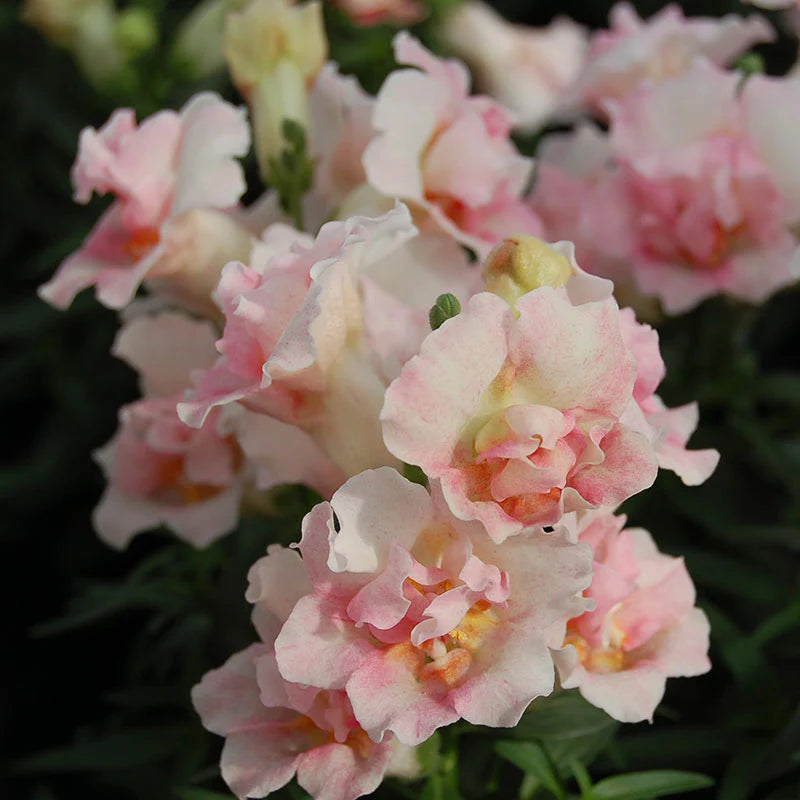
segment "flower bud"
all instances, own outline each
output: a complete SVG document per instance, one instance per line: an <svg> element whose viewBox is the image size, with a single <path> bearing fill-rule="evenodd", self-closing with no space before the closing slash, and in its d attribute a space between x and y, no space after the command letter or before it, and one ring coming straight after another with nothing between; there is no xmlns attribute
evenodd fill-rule
<svg viewBox="0 0 800 800"><path fill-rule="evenodd" d="M764 60L762 56L755 52L747 52L741 56L734 64L735 68L740 71L745 78L755 74L764 74L766 70Z"/></svg>
<svg viewBox="0 0 800 800"><path fill-rule="evenodd" d="M174 52L180 62L189 72L192 77L204 78L223 70L225 63L223 48L223 30L226 16L229 10L228 0L204 0L193 9L184 19L177 30L174 47Z"/></svg>
<svg viewBox="0 0 800 800"><path fill-rule="evenodd" d="M513 306L520 297L535 289L545 286L556 288L565 286L573 273L572 265L568 259L545 242L533 236L521 234L504 239L490 253L485 262L483 275L487 290L501 297Z"/></svg>
<svg viewBox="0 0 800 800"><path fill-rule="evenodd" d="M68 47L79 25L83 12L93 6L108 5L104 0L26 0L22 10L22 18L24 22L36 28L49 40Z"/></svg>
<svg viewBox="0 0 800 800"><path fill-rule="evenodd" d="M158 40L158 27L152 13L144 7L132 7L122 11L118 14L115 27L117 39L121 48L128 54L134 57L153 48Z"/></svg>
<svg viewBox="0 0 800 800"><path fill-rule="evenodd" d="M461 311L461 306L459 300L452 294L448 293L439 296L429 313L429 320L431 329L436 330L447 320L458 315Z"/></svg>
<svg viewBox="0 0 800 800"><path fill-rule="evenodd" d="M112 0L28 0L23 7L22 20L38 29L46 38L69 50L86 78L95 86L105 88L113 85L123 77L127 66L127 56L119 43L116 29L118 14Z"/></svg>
<svg viewBox="0 0 800 800"><path fill-rule="evenodd" d="M253 0L242 12L230 13L226 22L224 50L233 81L251 105L257 156L262 174L267 175L269 158L279 156L283 148L281 127L283 119L292 119L303 127L307 127L308 111L307 91L328 56L320 2L314 2L292 7L287 0Z"/></svg>

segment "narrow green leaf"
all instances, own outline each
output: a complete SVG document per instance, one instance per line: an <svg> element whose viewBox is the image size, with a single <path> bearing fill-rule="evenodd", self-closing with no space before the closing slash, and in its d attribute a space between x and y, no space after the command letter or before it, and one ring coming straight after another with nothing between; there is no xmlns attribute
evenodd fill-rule
<svg viewBox="0 0 800 800"><path fill-rule="evenodd" d="M446 774L438 772L432 775L427 781L420 797L420 800L461 800L461 796L458 790L456 773L454 771Z"/></svg>
<svg viewBox="0 0 800 800"><path fill-rule="evenodd" d="M571 760L570 767L581 792L581 797L585 800L593 800L594 796L592 782L591 778L585 766L579 760Z"/></svg>
<svg viewBox="0 0 800 800"><path fill-rule="evenodd" d="M575 691L568 691L535 701L516 726L504 735L510 738L553 740L570 740L615 729L618 724L603 711L588 703Z"/></svg>
<svg viewBox="0 0 800 800"><path fill-rule="evenodd" d="M732 747L735 740L734 732L710 725L686 726L636 730L628 731L614 743L627 768L639 768L669 766L679 763L691 766L705 762L710 758L726 752Z"/></svg>
<svg viewBox="0 0 800 800"><path fill-rule="evenodd" d="M716 552L708 552L693 548L683 548L682 552L690 573L697 584L709 587L722 592L763 604L782 604L786 600L784 587L776 583L767 570L751 559L747 561L743 553L740 557L733 557Z"/></svg>
<svg viewBox="0 0 800 800"><path fill-rule="evenodd" d="M728 616L715 606L708 602L700 604L710 620L712 632L712 643L718 648L727 667L741 685L746 685L770 677L770 668L757 644L744 634Z"/></svg>
<svg viewBox="0 0 800 800"><path fill-rule="evenodd" d="M566 792L562 782L544 748L536 742L500 741L495 746L495 751L503 758L518 767L526 773L532 775L549 791L556 797L562 800L566 797Z"/></svg>
<svg viewBox="0 0 800 800"><path fill-rule="evenodd" d="M750 640L758 647L763 647L773 640L800 626L800 601L796 601L763 621L750 636Z"/></svg>
<svg viewBox="0 0 800 800"><path fill-rule="evenodd" d="M610 777L600 781L592 788L592 795L595 800L646 800L678 793L692 791L713 786L714 780L702 774L672 770L655 770L632 773Z"/></svg>
<svg viewBox="0 0 800 800"><path fill-rule="evenodd" d="M17 763L16 770L22 772L62 772L125 769L136 767L156 761L180 748L187 737L187 725L174 725L162 727L131 728L124 732L110 734L105 737L43 752Z"/></svg>

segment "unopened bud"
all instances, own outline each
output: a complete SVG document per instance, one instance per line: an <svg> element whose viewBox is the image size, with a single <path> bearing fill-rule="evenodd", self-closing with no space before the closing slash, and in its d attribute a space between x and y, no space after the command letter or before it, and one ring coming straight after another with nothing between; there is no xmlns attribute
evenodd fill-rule
<svg viewBox="0 0 800 800"><path fill-rule="evenodd" d="M280 62L291 62L308 86L312 83L327 58L328 46L323 23L321 3L316 1L294 6L290 0L252 0L240 11L227 15L224 36L224 51L233 81L242 93L247 96L251 88L273 72Z"/></svg>
<svg viewBox="0 0 800 800"><path fill-rule="evenodd" d="M131 7L120 12L117 17L116 26L116 34L120 45L130 56L136 56L154 47L158 40L158 30L156 21L150 11L142 7Z"/></svg>
<svg viewBox="0 0 800 800"><path fill-rule="evenodd" d="M528 235L516 235L505 239L491 251L484 265L483 275L487 291L497 294L513 306L520 297L535 289L547 286L555 288L565 286L573 274L573 266L567 258L541 239Z"/></svg>
<svg viewBox="0 0 800 800"><path fill-rule="evenodd" d="M225 58L223 50L223 33L226 16L230 10L228 0L203 0L184 18L179 27L175 38L174 51L180 62L188 69L191 76L197 78L204 78L222 70L225 65Z"/></svg>
<svg viewBox="0 0 800 800"><path fill-rule="evenodd" d="M282 122L289 118L305 128L308 121L308 89L326 60L328 47L323 24L321 3L313 2L295 6L288 0L252 0L242 11L227 14L224 38L224 51L233 82L249 101L254 132L255 150L263 177L268 180L270 159L280 157L284 145L281 129Z"/></svg>
<svg viewBox="0 0 800 800"><path fill-rule="evenodd" d="M744 77L748 77L754 74L763 74L765 70L764 60L760 54L753 52L749 52L742 55L735 63L735 68L742 73Z"/></svg>
<svg viewBox="0 0 800 800"><path fill-rule="evenodd" d="M84 11L98 5L108 5L107 0L25 0L22 8L21 19L26 23L36 28L47 38L61 45L69 46L81 24L81 17Z"/></svg>
<svg viewBox="0 0 800 800"><path fill-rule="evenodd" d="M462 309L459 300L452 294L448 293L439 296L436 302L430 310L429 315L430 326L432 330L436 330L447 320L458 315Z"/></svg>
<svg viewBox="0 0 800 800"><path fill-rule="evenodd" d="M113 0L27 0L22 11L22 20L39 29L43 35L71 52L81 70L94 86L108 88L125 77L128 55L120 46L116 29L118 14Z"/></svg>

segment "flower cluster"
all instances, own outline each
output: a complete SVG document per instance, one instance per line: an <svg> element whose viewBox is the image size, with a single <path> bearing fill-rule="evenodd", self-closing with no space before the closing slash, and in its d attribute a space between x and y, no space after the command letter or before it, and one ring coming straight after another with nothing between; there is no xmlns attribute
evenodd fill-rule
<svg viewBox="0 0 800 800"><path fill-rule="evenodd" d="M657 393L666 372L657 332L620 303L652 294L673 314L719 292L757 301L792 280L800 267L800 152L792 133L800 97L797 80L728 72L724 64L772 33L764 19L688 20L671 8L645 23L624 3L613 11L612 28L591 38L562 22L547 32L510 28L474 3L449 19L452 32L489 19L498 52L465 53L487 89L517 107L470 91L470 73L461 61L441 59L405 31L394 37L396 68L373 97L329 63L320 9L276 0L251 0L226 15L224 57L251 114L212 93L198 94L180 112L161 111L138 123L128 108L82 133L72 175L77 202L108 193L113 200L83 244L39 291L45 300L62 309L85 287L124 318L113 352L139 372L142 398L120 410L120 431L96 455L108 485L93 518L99 534L115 548L159 524L199 548L234 530L241 514L265 509L273 486L303 483L323 498L305 516L297 545L274 546L250 569L247 596L259 640L202 678L192 695L205 727L225 738L221 774L238 797L263 797L294 778L316 799L350 800L375 790L385 774L414 775L415 747L456 720L493 727L514 727L535 699L571 688L621 722L651 720L669 678L708 671L708 626L682 559L660 553L649 532L627 527L617 508L668 469L691 487L713 474L719 454L686 447L699 419L696 403L669 409ZM583 110L608 125L581 120L571 132L546 137L536 167L511 139L512 128ZM341 3L361 22L417 19L418 3ZM503 83L516 58L532 63L548 86L525 109L523 81ZM247 206L242 164L252 142L268 190ZM564 41L574 63L563 74L545 69ZM287 183L293 168L309 180Z"/></svg>
<svg viewBox="0 0 800 800"><path fill-rule="evenodd" d="M683 313L707 297L722 293L757 303L800 276L797 199L800 194L796 168L797 148L790 143L800 88L794 77L747 76L720 66L749 45L772 36L762 19L685 20L670 8L644 25L623 5L615 13L615 32L596 36L595 51L578 82L582 100L595 106L608 124L607 132L586 121L570 133L548 136L542 147L537 184L530 200L549 237L559 238L567 231L585 268L616 280L627 298L641 306L641 296L657 297L667 313Z"/></svg>

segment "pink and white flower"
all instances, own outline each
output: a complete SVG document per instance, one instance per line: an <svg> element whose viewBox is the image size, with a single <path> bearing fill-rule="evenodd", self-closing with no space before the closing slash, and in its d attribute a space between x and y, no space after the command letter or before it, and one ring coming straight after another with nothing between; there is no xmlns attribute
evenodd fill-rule
<svg viewBox="0 0 800 800"><path fill-rule="evenodd" d="M675 472L687 486L701 485L714 471L719 461L719 452L713 449L691 451L686 449L686 444L697 426L699 414L697 404L691 403L673 409L667 408L655 391L665 376L666 368L660 354L658 333L648 325L637 322L632 309L622 309L620 313L620 321L623 338L635 359L637 367L637 375L633 390L634 398L647 424L638 428L651 439L660 467Z"/></svg>
<svg viewBox="0 0 800 800"><path fill-rule="evenodd" d="M639 323L631 309L622 309L619 314L620 333L636 364L637 374L633 389L634 405L629 405L623 421L650 439L660 466L675 471L687 485L696 485L705 481L716 467L720 455L714 450L686 451L686 443L696 427L699 418L696 403L669 410L655 393L667 370L660 355L658 333L648 325ZM501 297L512 306L526 293L542 286L562 287L573 304L604 300L611 295L612 282L584 272L576 262L572 245L568 241L549 244L533 237L508 237L491 252L484 265L483 273L486 289Z"/></svg>
<svg viewBox="0 0 800 800"><path fill-rule="evenodd" d="M308 130L310 152L315 158L313 189L306 199L305 216L324 219L337 210L348 195L366 182L366 176L362 162L363 153L374 133L371 123L375 100L364 91L353 76L340 76L334 64L328 63L319 73L309 95L310 116Z"/></svg>
<svg viewBox="0 0 800 800"><path fill-rule="evenodd" d="M455 8L444 20L443 37L453 52L468 63L473 71L479 89L511 109L514 114L514 126L533 131L559 110L568 89L572 86L584 63L588 44L586 30L567 18L559 18L543 29L508 22L490 6L478 0L470 0Z"/></svg>
<svg viewBox="0 0 800 800"><path fill-rule="evenodd" d="M397 197L425 212L436 225L482 255L504 235L511 232L539 233L539 220L520 200L531 170L531 161L519 154L510 138L511 118L507 111L488 97L469 95L469 75L464 65L456 60L440 60L403 31L394 39L395 59L413 68L396 70L387 78L377 97L372 122L377 134L364 153L363 162L369 184L382 195L391 198ZM505 229L498 236L496 217L504 221L514 218L517 231Z"/></svg>
<svg viewBox="0 0 800 800"><path fill-rule="evenodd" d="M546 222L550 236L572 226L579 256L587 255L589 269L616 279L626 271L640 293L657 296L668 314L686 311L707 297L722 293L758 303L800 275L796 226L800 218L800 183L797 179L795 148L790 144L795 105L800 97L800 82L752 75L740 89L741 75L722 71L698 58L684 74L656 85L642 84L619 102L610 104L610 137L596 150L606 149L606 161L595 160L583 173L572 156L574 146L545 150L533 206Z"/></svg>
<svg viewBox="0 0 800 800"><path fill-rule="evenodd" d="M254 486L262 492L284 484L301 484L309 487L328 499L347 477L310 435L301 428L266 415L248 411L242 408L235 416L235 436L244 454L254 471Z"/></svg>
<svg viewBox="0 0 800 800"><path fill-rule="evenodd" d="M419 344L427 329L426 314L445 277L463 268L462 284L472 279L458 246L438 236L412 240L416 233L407 209L401 205L378 219L359 217L324 225L315 241L283 225L272 226L255 254L252 268L236 262L226 266L216 296L226 318L225 330L216 347L222 355L213 368L196 376L196 390L178 409L187 424L200 425L211 408L236 403L306 430L345 474L355 474L363 468L396 463L384 447L378 418L386 385ZM415 259L433 260L444 256L446 261L427 268Z"/></svg>
<svg viewBox="0 0 800 800"><path fill-rule="evenodd" d="M492 293L475 294L464 311L430 334L387 391L382 415L385 442L390 451L405 462L419 465L430 478L441 482L442 491L453 513L462 520L482 520L493 539L498 542L530 525L554 525L566 511L615 505L652 484L658 467L650 438L637 430L639 420L626 421L626 410L635 409L633 394L638 365L622 335L619 311L612 299L573 305L565 290L542 287L520 297L514 309Z"/></svg>
<svg viewBox="0 0 800 800"><path fill-rule="evenodd" d="M189 381L191 370L213 364L215 332L211 325L176 312L164 312L155 316L135 318L119 332L113 352L139 371L146 397L120 410L120 427L111 441L94 454L109 483L92 517L98 535L115 548L124 548L135 534L163 524L196 547L203 547L230 530L237 524L246 475L245 463L231 427L217 411L197 430L184 425L177 416L176 405Z"/></svg>
<svg viewBox="0 0 800 800"><path fill-rule="evenodd" d="M577 594L589 584L589 552L582 545L570 543L562 531L548 535L530 529L499 547L486 536L480 524L456 521L438 497L386 467L353 477L327 502L318 505L305 517L300 552L313 590L296 602L274 644L278 667L285 680L330 691L346 691L357 721L376 743L390 731L409 746L425 741L437 728L463 718L474 724L509 727L515 725L532 699L552 692L555 672L548 648L564 634L566 620L584 602Z"/></svg>
<svg viewBox="0 0 800 800"><path fill-rule="evenodd" d="M668 556L658 551L649 533L641 529L622 529L626 519L607 513L589 513L579 523L579 540L591 545L594 555L594 573L591 586L583 594L595 602L595 608L570 621L564 649L556 656L563 688L578 688L587 700L623 723L651 719L663 695L667 678L696 676L708 671L709 624L703 612L694 607L695 590L682 559Z"/></svg>
<svg viewBox="0 0 800 800"><path fill-rule="evenodd" d="M568 133L559 133L545 136L537 152L536 180L528 202L541 220L548 239L574 242L577 260L588 272L610 278L614 283L614 293L620 303L641 305L638 293L631 290L632 277L629 261L636 210L629 200L624 183L614 162L614 153L607 135L592 123L584 122Z"/></svg>
<svg viewBox="0 0 800 800"><path fill-rule="evenodd" d="M710 295L724 293L758 302L798 277L796 258L798 240L789 229L800 219L799 186L796 176L783 174L795 164L783 127L792 121L792 105L800 96L800 84L755 76L739 91L740 76L723 72L704 61L697 61L685 75L651 89L641 88L612 109L611 143L624 167L627 191L638 208L632 258L637 282L643 292L658 295L668 313L684 311ZM683 110L681 120L670 124L666 116L679 107Z"/></svg>
<svg viewBox="0 0 800 800"><path fill-rule="evenodd" d="M205 727L226 738L220 762L222 777L238 798L263 797L287 784L296 774L299 785L317 800L351 800L376 790L400 746L391 735L376 743L371 740L356 721L345 692L304 687L285 681L278 672L273 646L275 635L296 601L312 589L299 556L292 551L272 545L269 555L251 569L247 598L257 604L253 619L263 640L232 656L222 667L208 672L192 691L192 699Z"/></svg>
<svg viewBox="0 0 800 800"><path fill-rule="evenodd" d="M247 230L229 213L245 190L243 171L236 158L245 155L250 145L249 130L244 112L211 93L201 93L190 100L180 112L160 111L137 126L132 109L117 110L101 129L86 128L81 133L78 156L71 170L76 202L87 203L93 194L112 194L115 198L80 249L63 262L54 277L39 289L40 297L60 308L67 307L80 290L94 285L100 303L118 309L130 302L142 281L163 278L206 300L225 262L248 254L252 240Z"/></svg>
<svg viewBox="0 0 800 800"><path fill-rule="evenodd" d="M696 56L702 56L721 66L728 64L755 44L771 41L776 36L767 21L757 15L746 18L730 14L719 19L700 17L685 18L678 5L669 5L644 22L629 2L615 4L610 13L610 30L597 32L592 39L584 70L577 80L574 95L576 100L604 114L608 100L622 99L641 82L655 83L684 74Z"/></svg>

